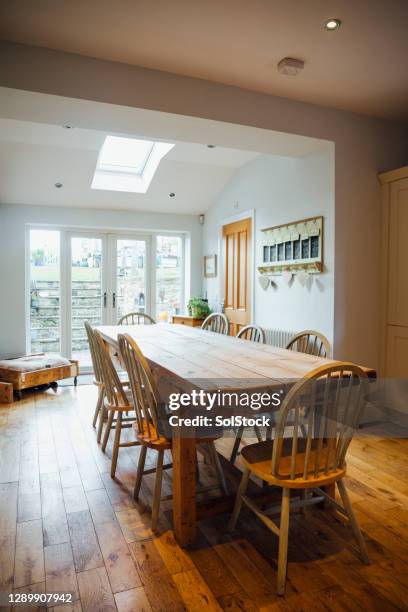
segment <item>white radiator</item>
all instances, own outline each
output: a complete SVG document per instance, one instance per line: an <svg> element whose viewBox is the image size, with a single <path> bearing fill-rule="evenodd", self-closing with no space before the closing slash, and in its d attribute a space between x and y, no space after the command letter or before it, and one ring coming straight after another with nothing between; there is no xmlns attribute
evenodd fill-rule
<svg viewBox="0 0 408 612"><path fill-rule="evenodd" d="M296 332L287 330L264 328L266 339L266 343L278 347L285 348L290 340L292 339Z"/></svg>

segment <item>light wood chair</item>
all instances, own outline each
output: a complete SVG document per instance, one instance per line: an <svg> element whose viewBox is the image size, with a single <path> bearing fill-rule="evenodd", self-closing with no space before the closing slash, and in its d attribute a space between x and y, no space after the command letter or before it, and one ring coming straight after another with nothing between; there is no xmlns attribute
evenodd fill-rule
<svg viewBox="0 0 408 612"><path fill-rule="evenodd" d="M243 502L279 537L277 589L278 595L283 595L285 589L290 508L299 508L326 500L347 517L359 546L364 563L369 563L366 546L358 524L343 480L346 474L346 454L354 432L359 423L364 404L367 379L366 373L357 365L338 361L336 364L315 369L292 387L281 406L276 429L275 439L247 446L242 451L241 455L245 466L229 525L234 530ZM282 501L280 507L263 510L245 494L251 473L268 483L282 488ZM302 418L306 419L307 438L298 438L298 432ZM299 500L290 498L294 489L302 489L305 495ZM281 514L279 528L269 515L276 511ZM338 487L343 506L334 500L334 484ZM321 488L332 485L333 497ZM293 434L285 438L289 422Z"/></svg>
<svg viewBox="0 0 408 612"><path fill-rule="evenodd" d="M248 340L254 342L265 343L265 334L263 329L258 326L250 324L240 329L236 335L236 337ZM230 458L230 462L234 464L237 456L239 452L239 448L241 443L244 432L244 426L239 426L235 439ZM254 427L254 431L257 438L260 443L262 439L261 433L259 427Z"/></svg>
<svg viewBox="0 0 408 612"><path fill-rule="evenodd" d="M111 477L115 478L119 449L122 447L134 446L139 444L137 441L121 442L121 434L123 429L131 427L135 421L135 417L127 414L134 412L134 408L131 397L130 391L125 389L124 383L120 380L119 375L112 361L109 350L100 334L96 330L94 333L96 347L100 364L105 396L103 404L103 410L100 419L103 419L107 412L107 421L102 443L102 450L105 451L111 430L115 430L115 433L112 450L111 471Z"/></svg>
<svg viewBox="0 0 408 612"><path fill-rule="evenodd" d="M104 385L102 375L102 368L94 330L88 320L84 324L88 340L94 375L93 384L98 388L98 395L92 424L95 429L99 417L97 439L100 442L102 434L104 418L104 414L103 407L105 395Z"/></svg>
<svg viewBox="0 0 408 612"><path fill-rule="evenodd" d="M121 356L129 376L130 387L136 412L136 421L134 425L136 438L141 447L134 490L134 498L138 499L143 475L153 471L144 469L147 452L148 448L157 452L156 476L154 490L152 509L152 531L156 531L160 506L162 478L163 469L171 468L172 464L163 465L164 453L172 450L171 430L168 420L165 404L161 402L156 384L149 365L137 344L128 334L119 334L118 338ZM220 488L227 494L227 487L218 455L214 445L214 438L199 438L195 441L197 445L205 444L208 449L211 461L216 472Z"/></svg>
<svg viewBox="0 0 408 612"><path fill-rule="evenodd" d="M225 314L221 313L213 313L208 315L201 325L201 329L206 330L225 335L228 335L230 330L230 324L229 320Z"/></svg>
<svg viewBox="0 0 408 612"><path fill-rule="evenodd" d="M331 354L331 347L327 338L319 332L312 330L305 330L295 335L289 342L285 348L288 349L324 358L329 358Z"/></svg>
<svg viewBox="0 0 408 612"><path fill-rule="evenodd" d="M264 344L265 342L265 334L264 330L260 327L253 324L249 324L241 328L236 335L237 338L241 338L247 340Z"/></svg>
<svg viewBox="0 0 408 612"><path fill-rule="evenodd" d="M156 324L156 321L151 316L146 313L138 312L132 312L126 314L119 319L118 325L139 325Z"/></svg>

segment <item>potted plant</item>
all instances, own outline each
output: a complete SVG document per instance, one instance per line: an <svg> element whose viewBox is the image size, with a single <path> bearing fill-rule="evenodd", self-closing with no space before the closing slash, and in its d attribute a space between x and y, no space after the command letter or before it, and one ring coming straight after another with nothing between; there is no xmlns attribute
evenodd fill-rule
<svg viewBox="0 0 408 612"><path fill-rule="evenodd" d="M207 300L201 297L196 296L196 297L191 297L187 305L189 315L195 318L202 319L206 318L211 312Z"/></svg>

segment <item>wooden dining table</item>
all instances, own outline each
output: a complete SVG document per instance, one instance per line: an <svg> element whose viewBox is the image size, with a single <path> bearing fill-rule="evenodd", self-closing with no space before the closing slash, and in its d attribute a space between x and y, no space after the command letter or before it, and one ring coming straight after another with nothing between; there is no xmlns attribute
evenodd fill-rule
<svg viewBox="0 0 408 612"><path fill-rule="evenodd" d="M202 388L224 391L234 388L276 391L298 380L317 367L335 363L335 361L298 352L236 338L182 325L161 323L154 325L116 326L97 326L98 330L113 353L119 357L118 335L127 333L136 341L149 363L159 389L165 387L167 394L169 387L182 391L191 389L193 385ZM184 434L182 426L173 429L172 453L173 459L173 528L176 540L182 547L194 543L196 536L196 521L200 516L196 502L196 445L193 436ZM375 376L375 372L369 368L365 368L369 376ZM226 504L218 506L225 511Z"/></svg>

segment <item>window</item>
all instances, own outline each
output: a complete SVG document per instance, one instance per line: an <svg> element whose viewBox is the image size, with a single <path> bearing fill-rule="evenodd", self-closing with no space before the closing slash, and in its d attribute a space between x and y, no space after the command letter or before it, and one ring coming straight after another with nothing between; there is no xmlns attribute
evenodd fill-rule
<svg viewBox="0 0 408 612"><path fill-rule="evenodd" d="M30 234L30 292L29 296L30 304L30 349L33 354L42 352L55 353L60 353L60 232L53 230L43 230L31 229Z"/></svg>
<svg viewBox="0 0 408 612"><path fill-rule="evenodd" d="M100 152L92 184L93 189L109 190L146 193L161 160L174 146L174 144L127 138L108 135L105 140Z"/></svg>
<svg viewBox="0 0 408 612"><path fill-rule="evenodd" d="M182 271L183 259L182 255L183 241L180 236L157 236L156 243L156 316L158 321L165 321L170 320L171 316L180 312L183 307L183 278Z"/></svg>

